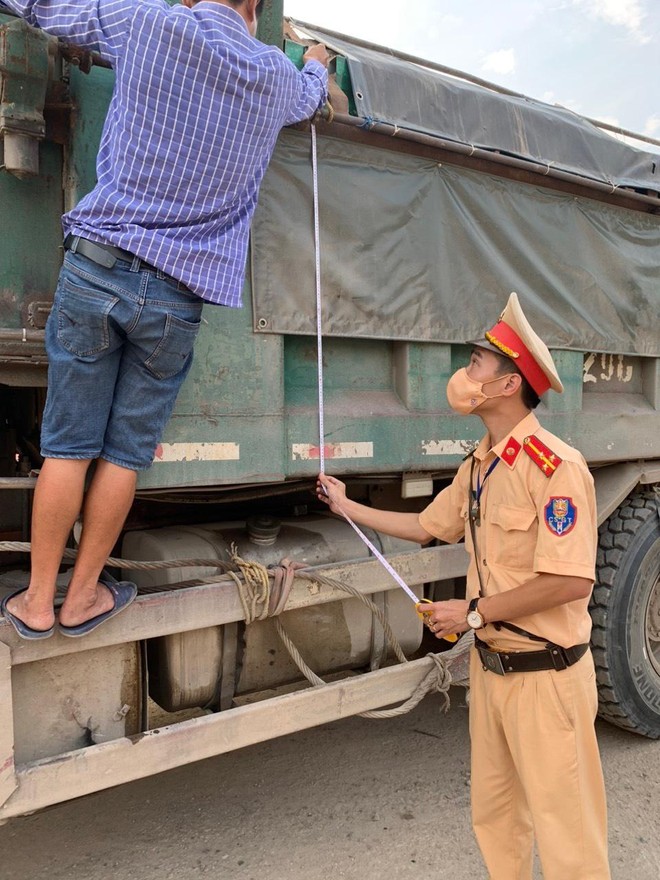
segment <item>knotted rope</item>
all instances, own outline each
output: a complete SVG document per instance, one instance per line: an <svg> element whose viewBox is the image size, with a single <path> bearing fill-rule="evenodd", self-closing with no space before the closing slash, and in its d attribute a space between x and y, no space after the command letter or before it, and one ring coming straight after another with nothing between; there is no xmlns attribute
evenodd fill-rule
<svg viewBox="0 0 660 880"><path fill-rule="evenodd" d="M235 581L243 610L246 624L250 624L256 620L265 620L269 615L269 609L271 590L268 570L262 564L243 560L238 554L236 544L231 544L231 560L238 568L240 573L230 570L226 573Z"/></svg>
<svg viewBox="0 0 660 880"><path fill-rule="evenodd" d="M383 611L367 596L354 587L329 577L306 570L302 564L285 559L277 566L266 568L263 564L241 558L235 545L231 545L230 560L208 559L188 559L151 561L133 560L111 557L106 561L109 566L132 570L158 570L189 567L212 567L222 571L236 583L246 625L273 617L277 633L299 671L313 686L323 686L327 683L310 668L286 632L279 618L285 607L294 579L298 579L340 590L361 601L378 621L393 652L400 663L409 663ZM456 648L442 654L427 654L434 664L410 697L398 707L384 710L375 710L359 713L361 717L379 719L395 717L409 712L417 706L428 692L437 691L444 699L444 711L448 710L450 703L448 692L453 680L448 661L463 643L463 638ZM0 542L0 551L29 552L31 544L24 542ZM64 558L75 559L78 551L66 548Z"/></svg>
<svg viewBox="0 0 660 880"><path fill-rule="evenodd" d="M242 579L237 572L228 572L236 584L247 624L273 616L276 631L294 663L306 679L314 686L323 686L327 683L310 668L285 630L278 616L284 608L290 587L295 577L337 588L360 600L379 621L398 660L403 664L408 661L388 621L380 609L369 598L353 587L328 577L305 572L300 565L287 560L270 572L261 563L243 560L238 554L236 546L231 546L231 560L239 568ZM359 713L360 717L375 719L392 718L409 712L419 704L426 694L434 690L443 695L445 712L449 709L450 703L448 692L452 682L452 675L442 655L432 653L427 655L433 662L432 667L407 701L397 707L384 710L373 710ZM285 584L285 596L280 595L274 603L269 574L278 569L285 572L285 578L280 577L280 583Z"/></svg>
<svg viewBox="0 0 660 880"><path fill-rule="evenodd" d="M428 693L435 691L441 694L443 698L443 711L447 712L450 707L449 689L453 681L447 662L441 654L429 653L425 655L433 661L432 667L410 697L404 703L391 709L368 711L360 714L361 717L376 719L383 719L395 717L408 713L414 709Z"/></svg>

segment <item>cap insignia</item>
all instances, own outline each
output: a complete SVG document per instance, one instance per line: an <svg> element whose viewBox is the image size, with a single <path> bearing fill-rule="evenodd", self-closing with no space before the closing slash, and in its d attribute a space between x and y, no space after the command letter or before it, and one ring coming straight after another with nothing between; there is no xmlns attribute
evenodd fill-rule
<svg viewBox="0 0 660 880"><path fill-rule="evenodd" d="M505 355L510 358L515 359L519 358L520 354L516 352L499 340L488 330L485 334L485 338Z"/></svg>
<svg viewBox="0 0 660 880"><path fill-rule="evenodd" d="M523 440L523 448L527 454L545 475L549 478L554 473L562 462L562 459L556 454L535 435L531 435Z"/></svg>

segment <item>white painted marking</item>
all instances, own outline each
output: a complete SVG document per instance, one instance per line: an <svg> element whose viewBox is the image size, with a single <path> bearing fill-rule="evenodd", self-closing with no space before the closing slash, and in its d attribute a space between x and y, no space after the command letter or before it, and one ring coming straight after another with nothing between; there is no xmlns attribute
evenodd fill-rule
<svg viewBox="0 0 660 880"><path fill-rule="evenodd" d="M422 442L422 451L424 455L459 455L463 456L472 451L477 445L474 441L468 440L431 440Z"/></svg>
<svg viewBox="0 0 660 880"><path fill-rule="evenodd" d="M373 442L341 442L337 443L325 443L323 449L325 459L340 459L373 458ZM306 461L320 458L320 449L318 445L308 444L292 444L292 460Z"/></svg>
<svg viewBox="0 0 660 880"><path fill-rule="evenodd" d="M239 444L231 442L208 443L202 442L192 442L190 443L167 443L159 444L155 453L154 462L207 461L227 461L240 459L240 448Z"/></svg>

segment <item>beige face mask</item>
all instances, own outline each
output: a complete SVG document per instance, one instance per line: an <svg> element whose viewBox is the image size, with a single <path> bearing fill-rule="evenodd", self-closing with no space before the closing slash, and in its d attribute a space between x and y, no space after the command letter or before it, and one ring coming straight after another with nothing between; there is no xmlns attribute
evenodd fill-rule
<svg viewBox="0 0 660 880"><path fill-rule="evenodd" d="M452 375L447 385L446 392L449 404L455 412L466 415L470 414L486 400L503 396L503 394L487 395L483 390L484 386L505 379L515 374L511 373L496 377L483 383L472 380L467 373L467 368L461 368Z"/></svg>

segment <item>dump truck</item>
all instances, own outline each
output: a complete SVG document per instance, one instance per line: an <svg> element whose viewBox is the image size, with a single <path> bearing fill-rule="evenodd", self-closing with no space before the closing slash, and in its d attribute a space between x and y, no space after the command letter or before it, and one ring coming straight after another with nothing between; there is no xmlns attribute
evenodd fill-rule
<svg viewBox="0 0 660 880"><path fill-rule="evenodd" d="M377 507L419 512L447 484L481 435L481 422L452 414L445 395L446 381L515 289L533 325L550 345L566 393L545 397L537 411L544 425L583 452L596 482L600 536L592 612L601 717L645 737L660 737L660 280L660 156L655 143L630 144L593 121L442 66L283 17L282 0L266 0L259 33L300 65L306 45L322 40L332 52L330 101L315 120L283 131L259 196L241 310L205 305L194 362L151 468L139 477L138 494L109 567L139 585L139 599L125 612L85 638L24 642L0 619L0 820L294 731L406 701L426 677L439 644L426 633L411 601L346 522L328 512L313 491L322 454L328 471L346 481L350 496ZM102 58L37 32L0 7L0 589L3 595L28 581L31 496L40 466L39 432L47 385L44 334L63 254L60 217L95 184L95 158L114 75ZM368 532L369 539L417 595L436 600L464 594L467 557L462 544L420 546ZM315 292L320 266L324 433L320 437ZM320 234L314 234L315 178ZM310 686L301 668L325 679ZM67 588L64 562L57 595Z"/></svg>

